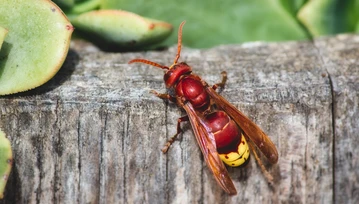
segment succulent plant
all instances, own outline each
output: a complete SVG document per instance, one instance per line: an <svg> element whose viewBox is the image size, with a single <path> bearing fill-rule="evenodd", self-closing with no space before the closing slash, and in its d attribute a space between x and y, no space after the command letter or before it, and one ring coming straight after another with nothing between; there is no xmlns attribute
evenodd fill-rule
<svg viewBox="0 0 359 204"><path fill-rule="evenodd" d="M0 49L1 49L3 42L8 32L8 30L2 27L0 27Z"/></svg>
<svg viewBox="0 0 359 204"><path fill-rule="evenodd" d="M54 0L54 2L58 5L64 10L67 15L79 14L82 13L99 8L102 1L105 1L103 0Z"/></svg>
<svg viewBox="0 0 359 204"><path fill-rule="evenodd" d="M10 141L5 137L5 133L0 129L0 199L2 199L4 195L3 194L12 166L12 153Z"/></svg>
<svg viewBox="0 0 359 204"><path fill-rule="evenodd" d="M49 0L2 0L0 8L0 25L9 31L7 35L0 51L0 95L10 94L24 91L32 89L45 83L55 75L62 65L68 52L71 35L74 28L56 4Z"/></svg>
<svg viewBox="0 0 359 204"><path fill-rule="evenodd" d="M71 20L77 30L82 32L86 37L103 49L107 49L114 50L143 48L145 46L157 43L163 40L169 36L173 29L172 25L165 22L142 17L130 12L119 10L98 10L84 13Z"/></svg>
<svg viewBox="0 0 359 204"><path fill-rule="evenodd" d="M325 35L332 35L338 33L353 32L358 21L357 9L359 8L359 4L352 1L328 0L318 0L314 1L309 1L299 10L298 14L298 18L301 23L305 26L313 37Z"/></svg>

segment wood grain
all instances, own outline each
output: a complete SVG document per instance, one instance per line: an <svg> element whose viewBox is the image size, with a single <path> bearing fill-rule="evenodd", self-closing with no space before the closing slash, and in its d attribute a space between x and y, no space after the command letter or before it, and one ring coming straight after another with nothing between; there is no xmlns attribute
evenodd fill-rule
<svg viewBox="0 0 359 204"><path fill-rule="evenodd" d="M221 46L207 50L183 49L180 61L185 61L211 85L221 80L220 72L226 69L229 79L221 94L252 119L269 135L278 148L279 162L272 166L261 156L268 169L275 179L274 189L268 185L259 167L253 158L244 168L228 168L239 195L230 197L219 187L205 164L189 124L182 125L185 131L165 155L159 150L176 131L177 118L185 114L176 105L159 99L149 93L152 89L162 92L166 91L163 82L163 71L141 64L127 65L128 60L141 57L166 65L172 62L176 52L175 46L168 50L132 53L103 53L90 45L74 42L64 65L56 76L47 84L29 92L0 98L0 126L11 140L14 153L14 168L9 180L4 199L0 204L17 203L243 203L359 203L359 151L356 147L359 143L359 71L357 59L359 55L359 36L344 35L318 39L312 42L258 43Z"/></svg>

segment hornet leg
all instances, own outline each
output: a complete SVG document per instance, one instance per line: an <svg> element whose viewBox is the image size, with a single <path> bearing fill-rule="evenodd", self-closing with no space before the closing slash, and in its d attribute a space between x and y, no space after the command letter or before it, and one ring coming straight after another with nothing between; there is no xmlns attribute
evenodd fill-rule
<svg viewBox="0 0 359 204"><path fill-rule="evenodd" d="M184 116L180 118L179 117L177 124L177 133L172 137L171 137L165 145L163 149L162 150L163 153L166 153L167 152L169 148L175 140L176 138L182 131L180 124L182 122L187 121L189 120L188 116Z"/></svg>
<svg viewBox="0 0 359 204"><path fill-rule="evenodd" d="M221 87L223 89L227 80L227 73L224 71L221 72L222 77L222 81L219 83L214 84L212 87L215 91L218 87Z"/></svg>

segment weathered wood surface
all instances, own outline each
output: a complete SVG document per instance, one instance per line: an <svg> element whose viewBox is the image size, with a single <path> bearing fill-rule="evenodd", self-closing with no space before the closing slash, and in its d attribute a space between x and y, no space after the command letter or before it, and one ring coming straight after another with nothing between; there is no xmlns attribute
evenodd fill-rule
<svg viewBox="0 0 359 204"><path fill-rule="evenodd" d="M14 154L14 168L9 180L5 197L0 203L215 203L359 203L359 197L359 136L359 61L359 36L343 35L330 38L317 39L313 42L257 43L219 47L207 50L183 49L181 60L191 64L195 72L212 84L220 80L220 71L228 71L229 80L222 94L263 128L277 146L280 156L278 165L266 165L276 181L274 188L270 188L253 157L245 168L228 169L239 193L232 197L227 196L217 184L204 162L189 125L182 125L185 132L164 156L160 151L167 139L175 133L177 118L184 113L173 104L164 102L150 94L149 90L165 91L162 71L145 65L127 65L130 59L141 57L168 65L172 62L176 51L175 47L162 51L131 53L103 53L90 46L74 43L65 64L53 80L38 89L22 94L0 98L0 126L7 134L12 143Z"/></svg>

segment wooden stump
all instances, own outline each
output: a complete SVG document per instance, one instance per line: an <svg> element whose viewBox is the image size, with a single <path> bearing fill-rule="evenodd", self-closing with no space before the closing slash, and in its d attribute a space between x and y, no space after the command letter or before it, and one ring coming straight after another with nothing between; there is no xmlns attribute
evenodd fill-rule
<svg viewBox="0 0 359 204"><path fill-rule="evenodd" d="M359 147L359 88L359 36L343 35L334 37L318 39L313 42L258 43L222 46L206 50L184 48L180 61L186 61L198 75L211 84L219 82L221 78L220 72L226 70L229 78L226 87L221 94L257 123L272 139L279 151L279 163L271 165L261 156L268 169L275 179L274 189L269 186L254 158L244 168L229 168L229 172L238 190L238 195L230 197L219 187L204 161L189 124L182 126L185 131L171 147L166 155L159 150L176 131L177 118L185 114L174 104L162 101L148 92L153 89L164 93L163 71L143 64L127 65L128 61L135 58L145 58L166 65L172 64L177 48L172 46L169 50L133 53L104 53L89 45L75 42L62 69L50 82L34 90L24 93L0 98L0 126L11 140L14 153L14 166L6 191L5 198L0 203L215 203L359 203Z"/></svg>

